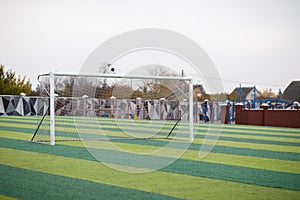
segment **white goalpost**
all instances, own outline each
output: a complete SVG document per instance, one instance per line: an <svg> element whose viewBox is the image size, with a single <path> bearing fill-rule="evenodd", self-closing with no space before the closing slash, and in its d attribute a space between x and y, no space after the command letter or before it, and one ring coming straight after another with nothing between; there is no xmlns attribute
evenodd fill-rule
<svg viewBox="0 0 300 200"><path fill-rule="evenodd" d="M187 140L191 142L194 140L193 87L193 79L189 77L165 76L155 76L108 74L85 74L63 73L52 72L39 75L38 78L40 85L41 96L48 102L47 112L40 116L40 120L31 141L35 142L48 143L53 146L57 141L76 140L102 140L125 139L162 139L162 138Z"/></svg>
<svg viewBox="0 0 300 200"><path fill-rule="evenodd" d="M55 109L54 105L55 101L55 96L54 89L55 91L54 82L54 74L52 72L49 74L50 80L49 78L50 88L50 108L49 106L50 112L50 145L55 145Z"/></svg>

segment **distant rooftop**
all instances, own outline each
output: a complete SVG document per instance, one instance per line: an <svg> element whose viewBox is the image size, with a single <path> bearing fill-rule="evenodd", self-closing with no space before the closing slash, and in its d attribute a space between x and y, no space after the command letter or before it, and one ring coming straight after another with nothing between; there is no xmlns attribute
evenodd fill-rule
<svg viewBox="0 0 300 200"><path fill-rule="evenodd" d="M236 87L232 92L231 94L235 94L237 97L238 98L239 98L240 92L241 89L241 100L246 100L248 98L249 100L249 96L248 95L253 91L254 87L245 87L239 88L241 87ZM256 91L258 96L260 96L261 95L259 91L257 89Z"/></svg>
<svg viewBox="0 0 300 200"><path fill-rule="evenodd" d="M281 99L289 101L296 101L300 102L300 81L292 81L288 86L283 93L281 97Z"/></svg>

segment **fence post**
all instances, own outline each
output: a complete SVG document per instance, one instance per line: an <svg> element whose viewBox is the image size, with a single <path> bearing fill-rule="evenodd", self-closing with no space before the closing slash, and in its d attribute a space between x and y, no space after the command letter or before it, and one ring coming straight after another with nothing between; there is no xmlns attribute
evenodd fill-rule
<svg viewBox="0 0 300 200"><path fill-rule="evenodd" d="M227 121L227 124L230 124L231 122L231 114L230 110L231 104L229 100L227 103L227 107L226 105L227 109L226 108L227 112L226 115L227 113L227 119L228 117Z"/></svg>
<svg viewBox="0 0 300 200"><path fill-rule="evenodd" d="M142 98L141 97L137 97L136 100L137 110L136 117L134 118L139 119L143 119L143 107Z"/></svg>
<svg viewBox="0 0 300 200"><path fill-rule="evenodd" d="M222 104L221 107L221 111L220 115L221 119L221 123L225 124L229 124L230 122L230 109L229 111L230 107L230 103L228 104Z"/></svg>
<svg viewBox="0 0 300 200"><path fill-rule="evenodd" d="M214 104L212 100L209 104L210 110L210 122L213 123L214 123L214 116L215 118L214 111Z"/></svg>
<svg viewBox="0 0 300 200"><path fill-rule="evenodd" d="M164 119L164 115L165 107L164 109L165 105L165 101L166 99L165 98L161 98L159 102L159 107L160 105L159 109L160 107L159 112L159 114L160 120Z"/></svg>
<svg viewBox="0 0 300 200"><path fill-rule="evenodd" d="M206 123L207 121L208 115L207 117L208 107L208 101L209 100L205 99L203 105L203 113L204 115L203 116L204 120L203 118L203 123Z"/></svg>
<svg viewBox="0 0 300 200"><path fill-rule="evenodd" d="M261 107L263 110L263 126L267 126L268 125L267 120L267 114L269 106L267 103L263 103L261 106Z"/></svg>
<svg viewBox="0 0 300 200"><path fill-rule="evenodd" d="M236 104L235 105L235 124L245 124L244 116L241 115L243 115L242 110L243 112L243 105L242 103L238 103Z"/></svg>
<svg viewBox="0 0 300 200"><path fill-rule="evenodd" d="M231 119L232 122L235 121L235 103L233 102L232 108L231 112L232 110Z"/></svg>

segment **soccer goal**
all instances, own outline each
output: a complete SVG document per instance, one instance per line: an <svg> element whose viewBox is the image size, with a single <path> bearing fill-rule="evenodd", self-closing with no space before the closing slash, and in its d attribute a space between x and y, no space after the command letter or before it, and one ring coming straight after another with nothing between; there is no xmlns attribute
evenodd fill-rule
<svg viewBox="0 0 300 200"><path fill-rule="evenodd" d="M193 141L193 80L189 77L163 76L142 76L107 74L80 74L58 73L46 73L38 76L40 93L46 103L46 111L42 113L39 119L38 125L32 137L31 141L35 142L48 143L52 145L59 141L80 140L112 140L135 139L177 139Z"/></svg>

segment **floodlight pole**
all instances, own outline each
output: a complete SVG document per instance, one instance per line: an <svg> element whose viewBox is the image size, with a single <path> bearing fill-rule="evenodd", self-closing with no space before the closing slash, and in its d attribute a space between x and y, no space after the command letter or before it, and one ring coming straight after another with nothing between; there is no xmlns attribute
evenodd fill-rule
<svg viewBox="0 0 300 200"><path fill-rule="evenodd" d="M49 79L50 85L50 145L55 145L55 112L54 103L55 99L54 88L54 75L51 71L50 73L50 81Z"/></svg>

